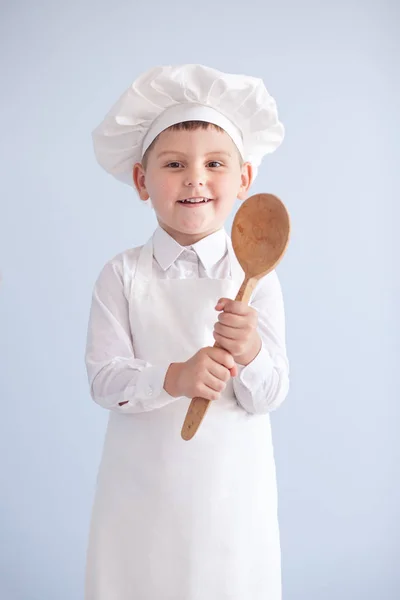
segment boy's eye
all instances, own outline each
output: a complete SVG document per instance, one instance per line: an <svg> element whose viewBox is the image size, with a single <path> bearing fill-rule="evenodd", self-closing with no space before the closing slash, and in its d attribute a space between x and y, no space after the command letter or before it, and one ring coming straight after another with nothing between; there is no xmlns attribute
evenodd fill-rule
<svg viewBox="0 0 400 600"><path fill-rule="evenodd" d="M169 163L168 162L167 167L175 168L178 168L182 166L182 164L176 161L174 161Z"/></svg>
<svg viewBox="0 0 400 600"><path fill-rule="evenodd" d="M218 161L210 161L208 164L208 166L212 168L216 168L222 166L222 164Z"/></svg>

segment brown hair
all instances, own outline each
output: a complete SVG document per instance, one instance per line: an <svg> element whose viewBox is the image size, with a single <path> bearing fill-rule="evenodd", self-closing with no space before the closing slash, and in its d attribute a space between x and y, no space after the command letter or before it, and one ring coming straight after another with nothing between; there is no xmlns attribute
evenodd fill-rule
<svg viewBox="0 0 400 600"><path fill-rule="evenodd" d="M167 128L166 130L184 131L192 131L200 129L206 130L210 127L214 128L220 132L224 132L223 128L217 125L205 121L191 120L193 121L188 121L177 123ZM148 160L149 154L154 147L158 138L160 133L153 141L147 149L144 154L141 162L144 169L146 169ZM240 162L242 165L242 159L239 152Z"/></svg>

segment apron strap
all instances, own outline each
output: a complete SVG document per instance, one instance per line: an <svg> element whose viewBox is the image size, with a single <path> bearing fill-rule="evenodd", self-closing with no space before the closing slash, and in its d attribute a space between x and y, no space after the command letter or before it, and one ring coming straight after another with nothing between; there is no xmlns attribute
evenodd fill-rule
<svg viewBox="0 0 400 600"><path fill-rule="evenodd" d="M136 268L135 276L135 280L143 282L147 282L152 279L153 265L153 235L143 247L141 248Z"/></svg>

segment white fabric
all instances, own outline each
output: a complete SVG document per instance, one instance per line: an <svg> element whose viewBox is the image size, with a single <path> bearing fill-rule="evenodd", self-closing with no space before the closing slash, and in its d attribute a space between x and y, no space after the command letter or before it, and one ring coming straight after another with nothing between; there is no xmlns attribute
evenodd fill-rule
<svg viewBox="0 0 400 600"><path fill-rule="evenodd" d="M222 126L237 144L242 145L242 153L245 161L252 163L255 174L264 155L273 152L282 142L284 135L284 127L279 120L275 101L269 93L261 79L249 76L223 73L215 69L196 64L186 64L178 66L164 66L156 67L143 74L124 92L92 134L95 154L100 165L109 173L123 182L133 186L132 169L134 164L141 161L144 141L150 130L156 131L160 129L156 123L163 124L164 112L167 126L188 118L183 111L188 110L185 106L196 107L195 112L190 115L191 120L196 113L201 121L205 110L212 109L212 119L217 114L224 119ZM173 118L169 119L170 111L176 111ZM148 145L151 134L144 145Z"/></svg>
<svg viewBox="0 0 400 600"><path fill-rule="evenodd" d="M94 287L87 341L86 362L92 397L102 407L121 413L146 411L161 407L165 401L163 386L167 369L171 361L166 360L155 364L136 355L129 319L129 290L132 284L140 251L140 247L123 252L107 263L101 272ZM262 349L254 361L245 367L239 365L239 375L233 379L234 390L239 403L249 412L266 412L276 409L287 395L289 383L288 378L288 364L285 345L285 323L283 299L277 275L275 271L260 281L253 294L250 304L258 311L259 330L263 343ZM153 262L154 276L159 279L171 279L228 278L230 274L230 263L226 245L232 243L223 229L201 240L190 248L181 246L159 226L154 233L154 257ZM127 401L123 407L118 404ZM215 311L215 322L218 315Z"/></svg>
<svg viewBox="0 0 400 600"><path fill-rule="evenodd" d="M249 414L238 405L231 380L220 398L213 404L193 441L185 442L179 436L190 398L172 398L165 391L161 392L157 411L151 401L152 389L148 389L140 412L134 414L111 411L97 485L88 549L85 600L210 600L281 600L280 552L275 471L269 418L267 414ZM135 274L129 271L127 254L122 255L125 271L120 284L124 291L132 345L138 358L154 364L185 361L204 345L211 345L216 301L221 296L234 297L240 286L243 274L228 241L228 259L232 272L232 279L159 279L154 268L153 238L135 254ZM113 339L103 338L103 358L114 355ZM118 296L117 289L112 289L106 300L113 311L112 296Z"/></svg>
<svg viewBox="0 0 400 600"><path fill-rule="evenodd" d="M154 268L158 278L172 278L205 277L226 279L230 277L230 266L227 253L227 244L226 231L222 229L204 238L195 244L186 247L182 246L162 228L158 227L154 232L153 241L155 263Z"/></svg>
<svg viewBox="0 0 400 600"><path fill-rule="evenodd" d="M150 145L159 134L166 129L174 124L186 121L203 121L217 125L226 131L231 137L238 149L243 159L245 158L242 136L237 127L223 115L213 108L195 104L178 104L165 109L157 119L152 124L144 139L141 153L142 157Z"/></svg>

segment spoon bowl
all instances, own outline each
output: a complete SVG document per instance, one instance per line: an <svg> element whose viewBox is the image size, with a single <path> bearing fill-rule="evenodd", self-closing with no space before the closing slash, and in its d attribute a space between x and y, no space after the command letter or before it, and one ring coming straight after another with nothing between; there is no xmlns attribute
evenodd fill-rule
<svg viewBox="0 0 400 600"><path fill-rule="evenodd" d="M237 211L233 222L231 236L233 248L236 256L247 277L260 279L274 269L283 257L289 241L290 227L289 215L283 203L275 196L271 194L262 193L249 197Z"/></svg>

